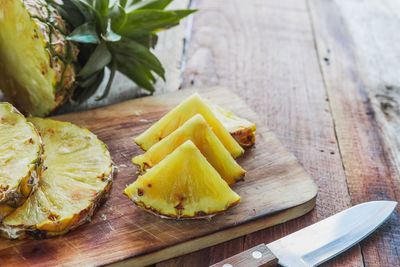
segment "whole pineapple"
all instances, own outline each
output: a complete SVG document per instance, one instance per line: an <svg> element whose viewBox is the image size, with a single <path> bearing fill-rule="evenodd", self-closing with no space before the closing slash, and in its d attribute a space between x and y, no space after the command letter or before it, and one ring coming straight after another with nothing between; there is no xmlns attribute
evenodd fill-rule
<svg viewBox="0 0 400 267"><path fill-rule="evenodd" d="M164 79L165 72L160 62L149 49L155 47L157 40L157 32L177 25L181 19L193 12L193 10L163 10L173 0L114 0L0 0L0 88L11 102L23 113L38 116L45 116L71 98L80 101L84 101L95 93L103 79L106 67L110 69L110 76L105 90L99 99L106 97L110 89L116 71L121 72L141 87L151 92L155 90L152 84L156 81L155 74Z"/></svg>

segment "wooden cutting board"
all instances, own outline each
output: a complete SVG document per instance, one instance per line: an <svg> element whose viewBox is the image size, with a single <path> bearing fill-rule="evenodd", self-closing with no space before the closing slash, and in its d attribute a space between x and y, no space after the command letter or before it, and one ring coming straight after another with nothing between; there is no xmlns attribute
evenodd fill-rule
<svg viewBox="0 0 400 267"><path fill-rule="evenodd" d="M271 131L263 125L257 124L257 117L240 98L228 90L220 87L199 89L201 95L245 118L255 122L257 127L256 145L246 151L238 161L247 172L246 180L233 186L233 190L242 196L242 202L225 213L215 216L211 221L203 220L177 221L161 219L138 208L122 192L126 186L137 178L136 169L131 162L131 158L143 152L132 140L185 98L192 94L194 90L185 90L165 95L147 97L88 111L57 116L59 120L69 121L88 128L108 145L112 158L119 170L115 177L109 199L96 213L92 221L63 236L42 240L28 240L18 241L0 240L0 266L11 265L48 266L52 265L85 266L112 264L120 266L138 266L150 264L207 247L231 239L301 216L314 208L317 188L313 180L303 169L296 160L283 146Z"/></svg>

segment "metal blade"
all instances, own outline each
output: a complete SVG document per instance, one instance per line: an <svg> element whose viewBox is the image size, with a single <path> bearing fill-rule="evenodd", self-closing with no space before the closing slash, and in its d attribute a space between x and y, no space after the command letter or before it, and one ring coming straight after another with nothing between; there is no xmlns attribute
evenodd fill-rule
<svg viewBox="0 0 400 267"><path fill-rule="evenodd" d="M321 221L275 241L266 246L279 258L279 264L286 266L313 266L318 265L330 259L351 247L360 241L371 233L377 228L390 216L398 202L390 201L373 201L357 205L325 219Z"/></svg>

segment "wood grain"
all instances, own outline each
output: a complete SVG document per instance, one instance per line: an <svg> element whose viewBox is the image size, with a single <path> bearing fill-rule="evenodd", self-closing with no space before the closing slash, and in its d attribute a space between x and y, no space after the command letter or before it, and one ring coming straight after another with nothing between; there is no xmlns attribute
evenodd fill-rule
<svg viewBox="0 0 400 267"><path fill-rule="evenodd" d="M348 194L346 180L337 144L327 95L319 67L318 57L315 50L313 34L306 2L297 0L269 1L262 0L242 1L230 1L228 5L222 5L220 1L204 0L195 0L193 6L200 11L194 15L192 34L188 44L186 66L183 76L183 87L207 85L223 85L233 90L245 100L256 112L259 119L275 132L289 150L294 153L307 172L315 178L319 188L316 208L311 215L277 226L188 255L158 264L157 266L201 266L214 263L261 243L268 243L329 216L350 206L350 198ZM363 266L359 246L330 261L326 266Z"/></svg>
<svg viewBox="0 0 400 267"><path fill-rule="evenodd" d="M365 201L382 199L400 201L399 154L398 146L400 139L398 132L400 126L398 101L400 92L395 87L400 81L400 77L395 69L399 68L400 49L391 42L400 37L390 29L400 26L400 3L393 1L341 1L317 1L311 0L310 5L321 67L327 88L341 154L347 178L350 196L354 205ZM375 233L362 243L363 260L366 266L400 266L400 221L399 206L388 222Z"/></svg>
<svg viewBox="0 0 400 267"><path fill-rule="evenodd" d="M122 193L123 189L137 177L131 163L131 157L143 152L132 139L193 92L187 90L166 95L143 98L84 112L68 114L56 117L56 119L69 121L85 127L94 132L109 147L112 158L119 170L116 176L109 199L94 216L93 221L64 236L43 240L8 241L0 239L0 257L2 264L42 266L47 265L73 265L87 266L108 264L125 260L125 264L136 265L149 264L220 242L298 217L314 207L317 188L312 179L278 140L263 124L257 122L257 116L235 95L223 88L212 88L203 90L201 94L217 103L238 113L242 112L248 120L255 121L257 126L257 144L238 159L239 164L248 171L244 182L234 184L233 189L243 198L239 205L209 221L205 220L192 220L182 221L161 219L138 208ZM275 214L269 219L265 216Z"/></svg>

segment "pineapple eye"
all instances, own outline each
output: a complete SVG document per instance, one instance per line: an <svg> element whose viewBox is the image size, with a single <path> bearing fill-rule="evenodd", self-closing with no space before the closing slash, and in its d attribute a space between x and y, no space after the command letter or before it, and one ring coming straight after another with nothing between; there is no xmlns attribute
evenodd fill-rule
<svg viewBox="0 0 400 267"><path fill-rule="evenodd" d="M143 196L144 192L143 189L139 188L137 190L139 196Z"/></svg>

